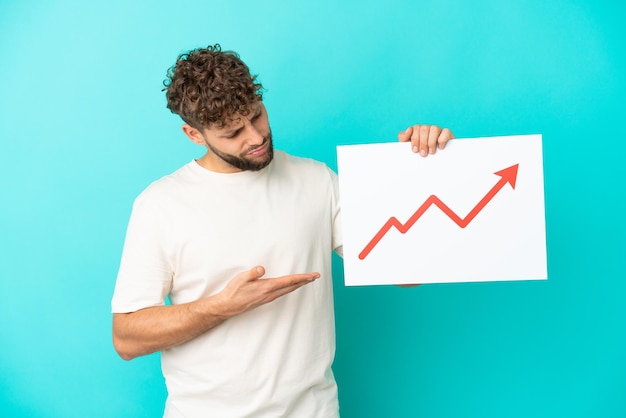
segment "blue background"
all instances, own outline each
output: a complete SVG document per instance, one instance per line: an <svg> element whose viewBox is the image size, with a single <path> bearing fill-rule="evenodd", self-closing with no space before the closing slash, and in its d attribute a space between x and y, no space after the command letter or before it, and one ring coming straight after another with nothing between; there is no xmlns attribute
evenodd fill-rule
<svg viewBox="0 0 626 418"><path fill-rule="evenodd" d="M396 133L412 123L433 123L452 128L458 137L543 133L549 281L431 285L410 289L391 287L344 288L340 260L335 258L338 351L335 364L343 418L412 417L626 417L626 281L623 102L625 96L624 5L614 1L533 0L523 1L318 1L314 2L260 1L11 1L0 1L0 295L0 415L4 417L160 417L166 395L157 354L125 363L115 355L110 338L110 301L132 200L146 185L203 153L181 134L179 119L167 111L161 90L165 72L180 52L216 42L238 51L267 88L265 97L277 147L336 166L335 145L396 140Z"/></svg>

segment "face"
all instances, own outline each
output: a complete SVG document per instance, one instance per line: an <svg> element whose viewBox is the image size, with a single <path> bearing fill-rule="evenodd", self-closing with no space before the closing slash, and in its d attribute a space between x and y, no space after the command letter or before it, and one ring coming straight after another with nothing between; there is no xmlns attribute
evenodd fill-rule
<svg viewBox="0 0 626 418"><path fill-rule="evenodd" d="M249 114L245 116L237 116L226 126L222 128L205 128L202 132L188 126L183 126L183 130L195 143L206 146L208 150L207 154L197 161L201 165L213 171L228 173L242 171L258 171L265 167L273 160L273 143L266 110L262 102L258 102L253 105Z"/></svg>

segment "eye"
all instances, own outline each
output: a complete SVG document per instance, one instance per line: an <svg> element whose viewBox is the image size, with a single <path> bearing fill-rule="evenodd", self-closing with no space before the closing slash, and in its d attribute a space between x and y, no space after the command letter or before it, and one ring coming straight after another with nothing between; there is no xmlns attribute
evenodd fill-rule
<svg viewBox="0 0 626 418"><path fill-rule="evenodd" d="M224 138L228 139L232 139L236 137L239 134L240 130L238 130L224 136Z"/></svg>

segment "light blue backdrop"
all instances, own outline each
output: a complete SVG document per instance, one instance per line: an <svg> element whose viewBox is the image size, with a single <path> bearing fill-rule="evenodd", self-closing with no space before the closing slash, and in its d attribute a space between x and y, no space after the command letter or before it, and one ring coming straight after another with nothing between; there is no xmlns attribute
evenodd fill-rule
<svg viewBox="0 0 626 418"><path fill-rule="evenodd" d="M150 182L202 154L181 134L179 120L167 111L161 87L166 70L183 50L216 42L240 52L267 88L266 102L278 148L319 159L335 167L335 144L393 141L409 123L434 123L451 127L459 137L543 133L550 280L542 282L429 285L408 290L392 287L344 288L339 259L335 267L338 351L335 366L344 418L626 417L626 271L624 167L625 7L616 1L569 0L317 1L308 3L280 1L15 1L0 1L0 294L0 417L158 417L166 394L156 354L127 363L115 356L110 340L110 301L127 221L134 197Z"/></svg>

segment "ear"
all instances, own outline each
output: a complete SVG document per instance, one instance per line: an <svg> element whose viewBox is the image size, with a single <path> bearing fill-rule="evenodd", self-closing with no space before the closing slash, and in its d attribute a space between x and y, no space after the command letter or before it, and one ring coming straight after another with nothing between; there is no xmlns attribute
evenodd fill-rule
<svg viewBox="0 0 626 418"><path fill-rule="evenodd" d="M197 129L188 124L183 124L182 129L185 135L193 142L198 145L205 146L206 146L206 144L201 132Z"/></svg>

